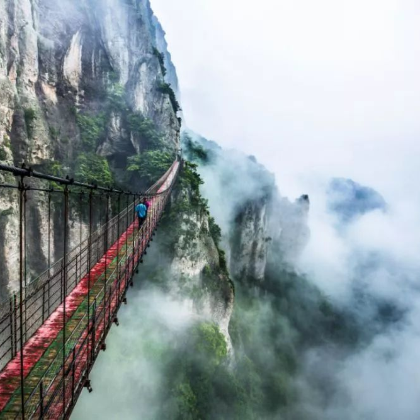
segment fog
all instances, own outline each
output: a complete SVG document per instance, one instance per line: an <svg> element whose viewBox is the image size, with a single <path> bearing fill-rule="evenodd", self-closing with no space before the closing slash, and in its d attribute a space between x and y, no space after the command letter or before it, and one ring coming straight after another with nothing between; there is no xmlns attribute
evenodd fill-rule
<svg viewBox="0 0 420 420"><path fill-rule="evenodd" d="M144 275L144 271L158 263L156 251L151 252L153 261L146 264L146 269L135 278L135 288L129 293L128 304L120 309L119 316L120 328L113 326L107 340L107 350L98 358L91 376L93 391L90 395L84 390L72 416L73 419L158 419L165 401L168 405L166 369L169 361L173 359L177 343L182 342L195 317L183 304L148 282L149 277Z"/></svg>
<svg viewBox="0 0 420 420"><path fill-rule="evenodd" d="M274 174L281 193L292 198L306 192L311 198L310 225L311 239L297 267L327 294L340 307L353 309L353 315L366 323L366 330L375 325L372 310L377 301L385 302L402 311L403 316L379 329L370 342L350 356L342 360L321 349L310 353L302 363L306 370L301 379L302 392L306 392L306 410L313 418L332 419L417 419L420 412L420 378L415 356L419 342L418 312L419 308L420 191L417 185L420 173L420 120L418 116L420 105L420 43L420 3L409 0L336 1L332 0L258 1L152 0L152 6L163 24L180 79L183 108L188 126L225 147L237 149L256 156ZM388 210L370 212L343 226L328 209L326 192L332 177L350 178L379 192L387 202ZM337 384L337 392L326 402L304 383L313 373L324 369L326 359L336 369L328 369ZM363 303L358 302L355 290L366 295Z"/></svg>
<svg viewBox="0 0 420 420"><path fill-rule="evenodd" d="M298 356L299 372L293 379L299 392L299 404L291 406L288 418L295 420L417 420L420 412L420 372L417 361L420 338L419 316L420 308L419 274L420 270L420 191L417 185L420 174L420 120L418 116L420 105L420 43L420 4L413 0L318 0L263 0L256 2L233 0L151 0L152 6L164 27L180 81L181 101L187 126L227 148L253 155L274 174L280 193L292 200L304 193L309 194L311 203L309 216L310 240L295 267L355 322L364 338L349 352L326 344L314 346ZM112 329L107 357L100 356L92 376L95 389L91 396L83 395L73 418L115 418L116 406L120 407L120 418L157 418L165 393L165 380L160 358L151 355L163 347L167 349L183 336L194 318L183 306L151 288L135 292L120 318L129 328ZM376 190L387 203L386 211L374 210L344 223L328 206L330 179L343 176ZM260 308L243 312L243 323L255 324L253 355L264 350L266 371L274 366L280 356L273 350L272 343L286 349L297 333L285 318L279 321L280 345L271 336L271 324L277 315L270 302L261 299ZM258 196L258 176L251 174L232 187L228 205L218 206L225 198L217 195L219 179L211 179L211 169L203 173L209 180L203 191L210 200L211 211L226 233L234 214L230 201ZM233 153L229 159L244 171L244 161ZM312 297L308 288L300 296L306 306ZM286 366L279 376L292 380ZM386 308L384 316L379 310L382 305ZM229 174L233 166L224 168Z"/></svg>
<svg viewBox="0 0 420 420"><path fill-rule="evenodd" d="M167 0L152 0L152 6L163 24L181 83L182 102L188 126L208 138L217 140L222 146L233 147L258 156L259 160L275 173L281 189L286 195L296 196L304 190L310 193L316 189L319 178L339 174L372 186L389 196L388 190L400 198L415 183L407 174L418 172L415 158L420 146L417 139L420 129L418 114L420 99L419 70L420 5L415 0L375 0L361 1L307 0L287 1L264 0L257 2L234 0L182 0L175 2Z"/></svg>

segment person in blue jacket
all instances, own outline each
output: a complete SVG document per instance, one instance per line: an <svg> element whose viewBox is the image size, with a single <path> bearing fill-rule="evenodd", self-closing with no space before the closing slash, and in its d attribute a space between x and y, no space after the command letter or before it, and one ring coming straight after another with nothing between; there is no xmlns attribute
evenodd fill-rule
<svg viewBox="0 0 420 420"><path fill-rule="evenodd" d="M138 226L139 230L145 221L147 216L147 208L145 204L145 200L144 199L136 206L135 210L137 214L138 218L138 222L139 222Z"/></svg>

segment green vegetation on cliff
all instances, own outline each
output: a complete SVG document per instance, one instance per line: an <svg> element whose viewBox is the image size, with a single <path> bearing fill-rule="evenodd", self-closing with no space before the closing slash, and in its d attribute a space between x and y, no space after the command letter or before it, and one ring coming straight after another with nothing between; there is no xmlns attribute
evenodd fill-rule
<svg viewBox="0 0 420 420"><path fill-rule="evenodd" d="M176 113L179 111L181 111L181 107L176 97L176 95L170 84L163 82L158 84L157 89L157 90L163 94L164 94L168 95L174 111Z"/></svg>
<svg viewBox="0 0 420 420"><path fill-rule="evenodd" d="M146 185L151 186L168 170L172 163L174 158L171 153L157 150L152 151L148 151L141 153L143 154L133 156L128 159L128 164L127 169L128 173L136 173Z"/></svg>
<svg viewBox="0 0 420 420"><path fill-rule="evenodd" d="M94 116L87 114L77 113L77 122L80 129L82 149L88 152L95 152L102 139L105 134L106 126L108 119L106 113L101 113Z"/></svg>
<svg viewBox="0 0 420 420"><path fill-rule="evenodd" d="M80 180L87 183L105 186L112 186L114 181L109 165L108 161L104 158L93 153L81 153L77 158L75 165L75 177Z"/></svg>
<svg viewBox="0 0 420 420"><path fill-rule="evenodd" d="M76 159L69 163L74 172L76 177L80 177L87 182L93 182L97 184L114 184L115 180L107 158L96 155L99 147L107 139L109 123L113 116L119 119L122 130L126 129L141 147L141 153L127 158L127 171L128 175L124 181L128 184L132 183L131 175L137 175L136 182L140 180L140 185L144 188L151 185L166 172L173 160L170 149L166 144L162 135L153 121L147 118L140 112L131 112L128 106L125 89L122 85L113 83L104 93L100 109L95 112L89 111L76 111L75 114L80 133L79 147L76 147ZM49 128L52 136L56 133L56 128Z"/></svg>
<svg viewBox="0 0 420 420"><path fill-rule="evenodd" d="M135 113L131 113L127 116L127 120L128 126L131 132L137 136L141 142L144 150L159 150L165 148L165 144L162 136L157 130L155 124L151 120L144 117L139 111Z"/></svg>
<svg viewBox="0 0 420 420"><path fill-rule="evenodd" d="M24 111L24 119L26 127L28 137L31 138L33 133L34 127L34 122L36 119L36 111L32 108L25 108Z"/></svg>
<svg viewBox="0 0 420 420"><path fill-rule="evenodd" d="M201 165L204 165L208 163L210 159L210 155L208 150L204 149L200 144L193 140L189 134L185 132L182 135L182 142L185 154L187 155L187 158L193 162L198 163Z"/></svg>
<svg viewBox="0 0 420 420"><path fill-rule="evenodd" d="M157 48L153 47L153 55L158 59L162 74L165 77L167 73L167 70L165 64L164 54L160 52Z"/></svg>

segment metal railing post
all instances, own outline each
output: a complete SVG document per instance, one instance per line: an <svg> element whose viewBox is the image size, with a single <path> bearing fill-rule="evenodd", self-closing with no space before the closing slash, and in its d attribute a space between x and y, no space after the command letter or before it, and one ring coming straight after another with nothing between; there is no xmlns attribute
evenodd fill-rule
<svg viewBox="0 0 420 420"><path fill-rule="evenodd" d="M91 351L92 351L91 359L92 361L94 360L95 352L95 348L96 328L96 316L97 304L96 297L94 300L92 314L92 339L92 347Z"/></svg>
<svg viewBox="0 0 420 420"><path fill-rule="evenodd" d="M48 279L49 279L48 283L47 298L48 302L47 306L48 310L48 317L50 314L50 290L51 268L51 194L49 191L48 196Z"/></svg>
<svg viewBox="0 0 420 420"><path fill-rule="evenodd" d="M81 281L82 275L82 244L83 242L82 237L83 211L83 200L84 194L85 193L81 192L79 198L79 248L79 252L77 256L79 256L79 265L77 265L78 261L76 256L76 286L78 283L80 279ZM79 271L78 269L79 266Z"/></svg>
<svg viewBox="0 0 420 420"><path fill-rule="evenodd" d="M88 325L87 327L88 331L87 344L87 354L86 352L88 371L90 366L89 353L89 339L90 317L90 300L91 278L91 270L92 234L93 212L92 206L93 192L91 189L89 196L89 227L88 250L88 280L87 303L87 321Z"/></svg>
<svg viewBox="0 0 420 420"><path fill-rule="evenodd" d="M118 293L119 295L120 285L120 249L119 245L120 235L120 213L121 199L121 195L119 192L118 196L117 209L118 213L117 220L117 281Z"/></svg>
<svg viewBox="0 0 420 420"><path fill-rule="evenodd" d="M130 204L129 199L129 193L127 193L126 196L126 219L125 240L125 255L124 268L125 278L127 279L127 274L129 271L129 266L128 247L128 241L129 235L128 237L129 219L129 208ZM120 301L120 291L118 291L118 301ZM127 285L127 280L126 279L125 285L125 288Z"/></svg>
<svg viewBox="0 0 420 420"><path fill-rule="evenodd" d="M42 323L46 322L45 321L45 284L44 282L42 289Z"/></svg>
<svg viewBox="0 0 420 420"><path fill-rule="evenodd" d="M22 175L19 185L19 306L20 328L20 374L21 396L21 416L23 420L25 419L24 389L24 360L23 347L24 349L23 340L23 292L24 270L23 252L24 248L23 223L24 225L24 211L25 193L24 178Z"/></svg>
<svg viewBox="0 0 420 420"><path fill-rule="evenodd" d="M15 293L13 296L13 311L14 317L13 315L14 323L14 348L15 356L17 353L17 298Z"/></svg>
<svg viewBox="0 0 420 420"><path fill-rule="evenodd" d="M39 389L40 391L40 420L43 420L44 418L44 398L43 385L43 381L41 380Z"/></svg>
<svg viewBox="0 0 420 420"><path fill-rule="evenodd" d="M75 392L75 369L76 359L75 361L76 355L76 349L74 346L72 351L73 355L72 372L72 406L74 406L75 400L74 402Z"/></svg>
<svg viewBox="0 0 420 420"><path fill-rule="evenodd" d="M135 214L136 200L136 196L137 195L133 194L133 243L132 262L132 274L134 274L135 264L135 260L136 242L136 235L137 235L135 223Z"/></svg>
<svg viewBox="0 0 420 420"><path fill-rule="evenodd" d="M67 286L67 265L68 243L68 235L69 203L69 190L66 184L64 191L64 242L63 247L64 247L63 270L63 333L62 335L63 339L62 343L63 351L63 361L62 365L63 373L63 413L66 409L66 376L65 372L66 350L66 308Z"/></svg>
<svg viewBox="0 0 420 420"><path fill-rule="evenodd" d="M9 302L10 318L9 316L10 328L10 341L11 341L10 345L11 355L10 359L13 359L14 355L14 345L13 326L13 309L12 298L10 298Z"/></svg>
<svg viewBox="0 0 420 420"><path fill-rule="evenodd" d="M25 187L24 192L23 217L24 219L23 225L24 235L23 233L24 241L24 245L23 249L24 255L23 259L24 261L24 280L25 300L24 311L25 339L25 343L27 339L27 309L26 300L27 278L27 200L28 202L27 194L27 190Z"/></svg>
<svg viewBox="0 0 420 420"><path fill-rule="evenodd" d="M108 248L109 246L108 241L109 219L110 197L109 193L106 196L106 214L105 237L105 241L104 245L105 251L105 259L104 282L104 293L103 300L104 322L104 333L106 329L106 322L107 316L106 318L107 304L107 273L108 269L107 262Z"/></svg>

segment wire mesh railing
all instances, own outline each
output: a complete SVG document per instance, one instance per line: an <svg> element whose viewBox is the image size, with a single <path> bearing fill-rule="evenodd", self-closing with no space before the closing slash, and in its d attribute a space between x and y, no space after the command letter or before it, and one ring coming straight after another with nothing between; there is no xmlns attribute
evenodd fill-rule
<svg viewBox="0 0 420 420"><path fill-rule="evenodd" d="M116 316L130 282L155 230L180 169L177 161L153 188L148 190L147 195L133 197L131 202L127 200L125 209L108 220L47 270L27 285L20 295L14 295L0 307L0 371L12 360L23 357L20 352L23 347L50 318L64 305L60 321L63 327L53 352L42 355L48 359L48 366L36 377L24 377L20 389L16 389L8 405L9 418L29 418L65 418L71 410L82 388L86 385L93 363L104 344L105 337ZM65 310L66 300L81 287L80 283L88 281L88 291L75 310ZM145 223L138 230L136 219L135 207L144 196L151 203ZM99 265L103 269L99 276L91 279L91 274Z"/></svg>
<svg viewBox="0 0 420 420"><path fill-rule="evenodd" d="M60 259L41 275L29 282L27 287L23 289L23 338L25 344L45 321L58 307L78 283L79 279L83 278L105 253L105 235L109 244L114 243L118 238L118 232L122 232L128 228L128 220L133 221L134 205L130 204L128 209L124 209L121 213L99 228L89 237L67 254L66 263L64 267L64 258ZM14 294L9 300L0 305L0 370L15 356L20 346L20 329L19 308L20 300L18 294ZM66 289L64 290L63 276L67 276Z"/></svg>

